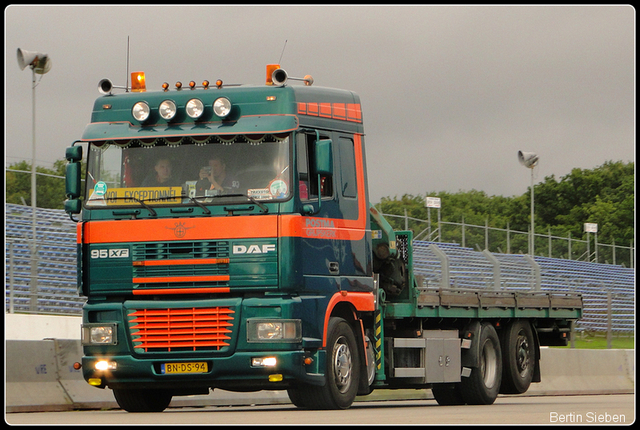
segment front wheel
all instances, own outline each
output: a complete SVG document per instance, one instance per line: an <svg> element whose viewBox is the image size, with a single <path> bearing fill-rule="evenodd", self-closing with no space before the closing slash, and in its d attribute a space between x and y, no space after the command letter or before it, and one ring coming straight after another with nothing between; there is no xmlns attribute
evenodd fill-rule
<svg viewBox="0 0 640 430"><path fill-rule="evenodd" d="M119 406L128 412L163 412L168 406L172 399L172 394L168 392L160 390L142 389L113 389L114 396Z"/></svg>
<svg viewBox="0 0 640 430"><path fill-rule="evenodd" d="M288 390L289 397L296 406L313 409L346 409L351 406L357 394L360 376L360 358L354 332L350 325L342 318L332 317L329 322L327 333L326 365L325 370L325 384L321 386L305 385L293 388Z"/></svg>

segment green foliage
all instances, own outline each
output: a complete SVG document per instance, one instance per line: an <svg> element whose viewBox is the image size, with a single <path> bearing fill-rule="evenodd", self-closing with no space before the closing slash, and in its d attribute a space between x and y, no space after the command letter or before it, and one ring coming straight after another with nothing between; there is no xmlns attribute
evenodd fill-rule
<svg viewBox="0 0 640 430"><path fill-rule="evenodd" d="M66 162L65 160L59 160L54 163L54 168L52 169L36 166L36 202L37 206L43 208L62 209L65 198L65 183L64 179ZM6 169L5 174L6 203L23 204L23 198L27 205L31 205L31 164L26 161L22 161L13 164Z"/></svg>
<svg viewBox="0 0 640 430"><path fill-rule="evenodd" d="M573 169L571 173L557 180L554 176L546 177L542 183L534 185L535 224L536 234L550 234L560 237L584 238L584 223L598 223L598 242L628 246L634 239L634 224L635 220L634 201L635 171L633 162L626 163L609 161L591 170ZM425 203L425 196L442 198L441 220L445 223L462 223L483 226L487 223L490 227L528 232L530 224L530 191L516 197L488 196L483 191L472 190L455 193L439 192L429 192L423 196L403 195L400 199L385 197L376 206L386 214L404 216L405 212L410 217L426 220L428 212ZM466 246L484 248L484 232L465 228ZM527 241L525 237L513 237L509 246L512 253L527 252ZM443 241L458 241L462 234L461 227L447 227L448 240L443 230ZM502 238L491 238L492 247L498 250L506 250L506 235ZM397 229L405 229L404 218L387 217L392 226ZM428 225L412 221L408 227L418 235ZM437 221L437 210L431 209L432 227ZM536 249L547 246L537 238ZM566 255L568 250L560 249L556 255ZM572 249L572 256L583 251L578 249ZM427 235L419 235L424 240Z"/></svg>

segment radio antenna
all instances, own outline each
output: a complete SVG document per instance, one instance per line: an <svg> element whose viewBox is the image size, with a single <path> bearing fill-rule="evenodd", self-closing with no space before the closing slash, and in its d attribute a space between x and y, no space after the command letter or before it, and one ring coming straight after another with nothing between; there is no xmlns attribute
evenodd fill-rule
<svg viewBox="0 0 640 430"><path fill-rule="evenodd" d="M282 52L280 58L278 62L278 64L281 64L282 57L284 53L286 47L287 41L286 39L285 41Z"/></svg>
<svg viewBox="0 0 640 430"><path fill-rule="evenodd" d="M126 68L126 82L125 91L128 92L129 86L128 80L129 78L129 45L130 47L129 41L129 37L131 36L128 36L127 39L127 49Z"/></svg>

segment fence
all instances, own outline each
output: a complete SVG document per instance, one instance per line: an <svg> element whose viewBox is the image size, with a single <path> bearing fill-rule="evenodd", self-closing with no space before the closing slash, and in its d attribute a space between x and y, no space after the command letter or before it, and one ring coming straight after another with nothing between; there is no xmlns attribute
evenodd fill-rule
<svg viewBox="0 0 640 430"><path fill-rule="evenodd" d="M414 270L432 284L441 278L440 260L434 255L429 257L428 244L432 243L445 252L451 259L452 272L448 275L454 286L474 288L490 288L529 289L536 288L535 273L539 272L542 290L576 292L583 294L585 306L584 318L579 322L578 330L628 332L634 330L635 288L635 270L616 265L550 258L542 255L530 260L527 255L492 252L481 252L456 244L415 240L414 245L417 256ZM86 299L77 294L76 225L62 210L37 209L36 250L34 255L31 222L31 207L6 203L6 311L11 312L29 313L79 315ZM464 274L470 267L473 272Z"/></svg>
<svg viewBox="0 0 640 430"><path fill-rule="evenodd" d="M491 227L486 222L484 226L470 224L466 224L463 218L461 223L424 220L411 217L406 215L382 214L387 218L394 218L398 221L393 226L401 229L414 231L414 238L430 241L448 243L457 243L464 247L471 247L475 249L508 254L528 254L529 233L515 230ZM632 242L628 247L616 243L608 244L598 242L597 234L586 233L586 239L573 238L570 233L565 237L553 235L549 229L547 234L535 233L534 238L534 247L535 255L556 258L618 265L631 268L635 267L635 248Z"/></svg>

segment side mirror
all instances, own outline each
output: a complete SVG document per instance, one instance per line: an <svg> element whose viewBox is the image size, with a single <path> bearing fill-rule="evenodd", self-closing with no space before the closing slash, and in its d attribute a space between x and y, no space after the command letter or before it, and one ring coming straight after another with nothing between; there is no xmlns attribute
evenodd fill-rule
<svg viewBox="0 0 640 430"><path fill-rule="evenodd" d="M71 200L67 200L64 202L64 206L65 212L71 215L72 214L78 214L81 212L82 206L81 200L77 199L73 199Z"/></svg>
<svg viewBox="0 0 640 430"><path fill-rule="evenodd" d="M318 175L333 175L332 158L332 142L329 138L325 140L320 140L316 141L315 148L315 170Z"/></svg>
<svg viewBox="0 0 640 430"><path fill-rule="evenodd" d="M72 162L78 162L82 160L83 153L83 149L82 146L70 146L72 147L67 147L66 150L65 157L67 161Z"/></svg>
<svg viewBox="0 0 640 430"><path fill-rule="evenodd" d="M66 167L65 192L66 197L70 199L76 199L80 197L81 193L81 162L71 162Z"/></svg>

